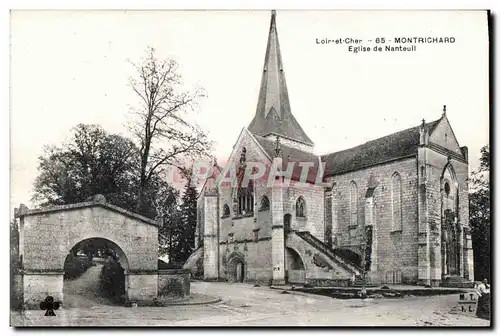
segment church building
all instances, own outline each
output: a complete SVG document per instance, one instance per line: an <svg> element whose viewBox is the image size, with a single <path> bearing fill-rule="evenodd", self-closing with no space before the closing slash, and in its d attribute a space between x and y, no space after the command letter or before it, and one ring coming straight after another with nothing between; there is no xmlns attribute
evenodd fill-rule
<svg viewBox="0 0 500 336"><path fill-rule="evenodd" d="M314 154L315 143L304 131L292 113L279 44L274 10L271 19L260 89L255 116L247 127L243 127L227 163L237 166L238 182L230 187L223 186L219 177L226 171L214 162L211 176L207 179L199 197L196 249L185 265L207 280L275 284L309 284L315 286L348 286L365 284L406 284L440 286L468 286L473 279L473 255L469 223L468 176L468 147L460 147L446 114L446 106L438 119L430 122L423 121L413 127L340 151L323 155ZM276 178L271 185L251 180L242 185L240 171L245 170L248 162L260 162L270 166L276 161L285 168L291 163L303 168L284 178ZM304 173L306 162L312 174Z"/></svg>

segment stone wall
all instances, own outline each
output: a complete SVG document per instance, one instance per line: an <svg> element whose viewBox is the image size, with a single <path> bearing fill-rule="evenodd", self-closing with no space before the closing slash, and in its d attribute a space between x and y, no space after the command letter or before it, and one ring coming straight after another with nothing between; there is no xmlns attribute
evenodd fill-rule
<svg viewBox="0 0 500 336"><path fill-rule="evenodd" d="M254 214L243 216L236 216L233 207L233 189L224 184L219 187L219 203L218 207L219 215L218 221L220 225L218 235L218 247L214 245L207 249L219 255L219 278L230 281L234 280L234 269L227 264L228 257L233 253L239 253L243 254L245 281L253 282L268 282L272 277L271 252L271 209L261 209L261 201L263 196L267 196L272 206L272 200L271 189L267 187L266 182L260 183L256 180L254 195ZM246 162L268 162L269 158L247 131L243 132L236 145L233 154L228 163L236 165L240 158L242 147L246 148ZM228 206L230 210L229 216L224 216L224 205Z"/></svg>
<svg viewBox="0 0 500 336"><path fill-rule="evenodd" d="M64 303L63 292L63 272L53 272L45 271L47 272L40 271L42 272L28 272L23 275L24 309L38 309L41 302L45 300L48 295L52 296L55 301Z"/></svg>
<svg viewBox="0 0 500 336"><path fill-rule="evenodd" d="M219 277L218 272L219 267L218 264L218 230L219 226L218 209L218 199L216 195L205 195L204 198L204 240L203 246L204 250L204 279L216 279Z"/></svg>
<svg viewBox="0 0 500 336"><path fill-rule="evenodd" d="M23 303L23 288L24 290L23 281L23 275L18 273L11 275L11 291L10 295L11 303L11 309L18 309L22 307Z"/></svg>
<svg viewBox="0 0 500 336"><path fill-rule="evenodd" d="M435 284L439 283L442 277L441 270L441 229L442 207L441 198L442 188L441 177L447 167L454 172L458 186L458 221L462 229L461 233L462 237L461 242L461 276L473 281L473 264L470 259L472 253L472 249L467 247L467 242L463 243L464 239L470 240L470 236L467 238L463 228L469 228L469 210L468 187L467 181L468 175L468 164L464 161L453 158L449 158L445 153L441 153L427 148L426 157L426 194L428 199L427 206L429 233L430 238L429 243L429 263L431 278Z"/></svg>
<svg viewBox="0 0 500 336"><path fill-rule="evenodd" d="M292 215L291 226L293 230L308 231L317 238L324 242L325 225L324 208L324 187L320 185L308 184L302 185L292 182L289 188L285 188L284 203L284 214L288 213ZM296 216L296 201L301 196L304 198L306 203L306 218L301 218Z"/></svg>
<svg viewBox="0 0 500 336"><path fill-rule="evenodd" d="M83 240L91 238L104 238L116 244L124 253L127 259L129 269L136 270L156 270L158 255L158 227L146 224L136 219L124 216L121 214L99 206L87 207L56 212L49 212L33 215L27 215L21 219L23 235L23 242L20 247L20 253L23 257L23 268L30 270L62 270L66 256L75 245Z"/></svg>
<svg viewBox="0 0 500 336"><path fill-rule="evenodd" d="M236 240L232 242L223 242L220 246L220 251L221 255L220 259L221 271L221 278L231 281L234 277L234 274L229 274L235 270L228 266L229 257L234 253L242 253L245 270L245 281L250 282L268 283L272 278L271 249L271 242L270 237L260 237L258 242L248 241L240 241Z"/></svg>
<svg viewBox="0 0 500 336"><path fill-rule="evenodd" d="M171 270L158 270L158 296L175 297L180 297L182 298L190 296L190 274L189 270L179 269L175 269Z"/></svg>
<svg viewBox="0 0 500 336"><path fill-rule="evenodd" d="M158 284L158 275L156 272L152 274L151 273L133 274L126 274L126 282L127 286L126 293L128 300L134 302L149 301L157 297L158 293L157 282Z"/></svg>
<svg viewBox="0 0 500 336"><path fill-rule="evenodd" d="M329 183L333 186L332 195L334 228L332 234L339 247L349 249L361 255L361 244L363 240L363 231L365 227L365 210L366 194L370 178L377 184L373 196L374 215L372 220L374 228L372 259L376 258L377 262L372 264L369 276L376 282L385 282L389 279L393 279L397 274L401 274L400 278L402 283L416 283L418 276L418 211L418 181L416 157L411 157L335 176L329 179ZM392 175L397 172L401 177L402 230L393 231L392 220L393 212L391 187ZM357 184L357 225L351 225L350 218L350 200L349 193L351 180Z"/></svg>

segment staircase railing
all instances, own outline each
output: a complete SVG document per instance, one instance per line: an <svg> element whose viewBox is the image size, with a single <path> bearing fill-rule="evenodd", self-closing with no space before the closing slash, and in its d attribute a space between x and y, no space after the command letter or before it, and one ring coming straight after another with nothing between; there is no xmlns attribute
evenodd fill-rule
<svg viewBox="0 0 500 336"><path fill-rule="evenodd" d="M315 247L330 258L338 261L339 259L343 262L348 265L356 271L362 274L362 269L360 266L338 254L324 243L309 232L305 231L300 232L296 231L295 233L300 237Z"/></svg>

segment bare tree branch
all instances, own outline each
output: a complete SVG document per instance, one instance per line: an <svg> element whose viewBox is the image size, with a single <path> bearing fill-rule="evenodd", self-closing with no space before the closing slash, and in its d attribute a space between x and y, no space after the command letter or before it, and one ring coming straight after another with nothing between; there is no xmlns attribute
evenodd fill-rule
<svg viewBox="0 0 500 336"><path fill-rule="evenodd" d="M182 76L180 75L178 63L172 59L159 60L156 56L154 48L148 48L145 58L138 64L131 62L137 72L137 79L131 78L129 83L139 99L140 106L130 112L139 118L131 124L130 129L139 144L140 160L140 178L138 210L140 209L145 188L155 173L161 172L164 167L170 166L182 168L182 158L205 156L212 147L212 143L196 123L189 120L189 113L195 111L199 100L205 96L204 91L200 89L188 90L182 90Z"/></svg>

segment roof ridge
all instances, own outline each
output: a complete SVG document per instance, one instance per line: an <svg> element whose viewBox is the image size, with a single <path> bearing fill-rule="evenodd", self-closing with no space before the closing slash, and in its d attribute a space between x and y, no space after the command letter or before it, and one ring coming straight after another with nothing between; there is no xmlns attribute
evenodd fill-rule
<svg viewBox="0 0 500 336"><path fill-rule="evenodd" d="M361 147L382 139L386 138L402 133L407 132L414 129L419 129L420 125L411 127L398 131L373 139L352 147L347 148L332 152L327 153L320 155L322 158L330 155L347 151ZM434 127L436 122L440 122L441 118L438 119L430 122L426 122L426 126L429 126Z"/></svg>

